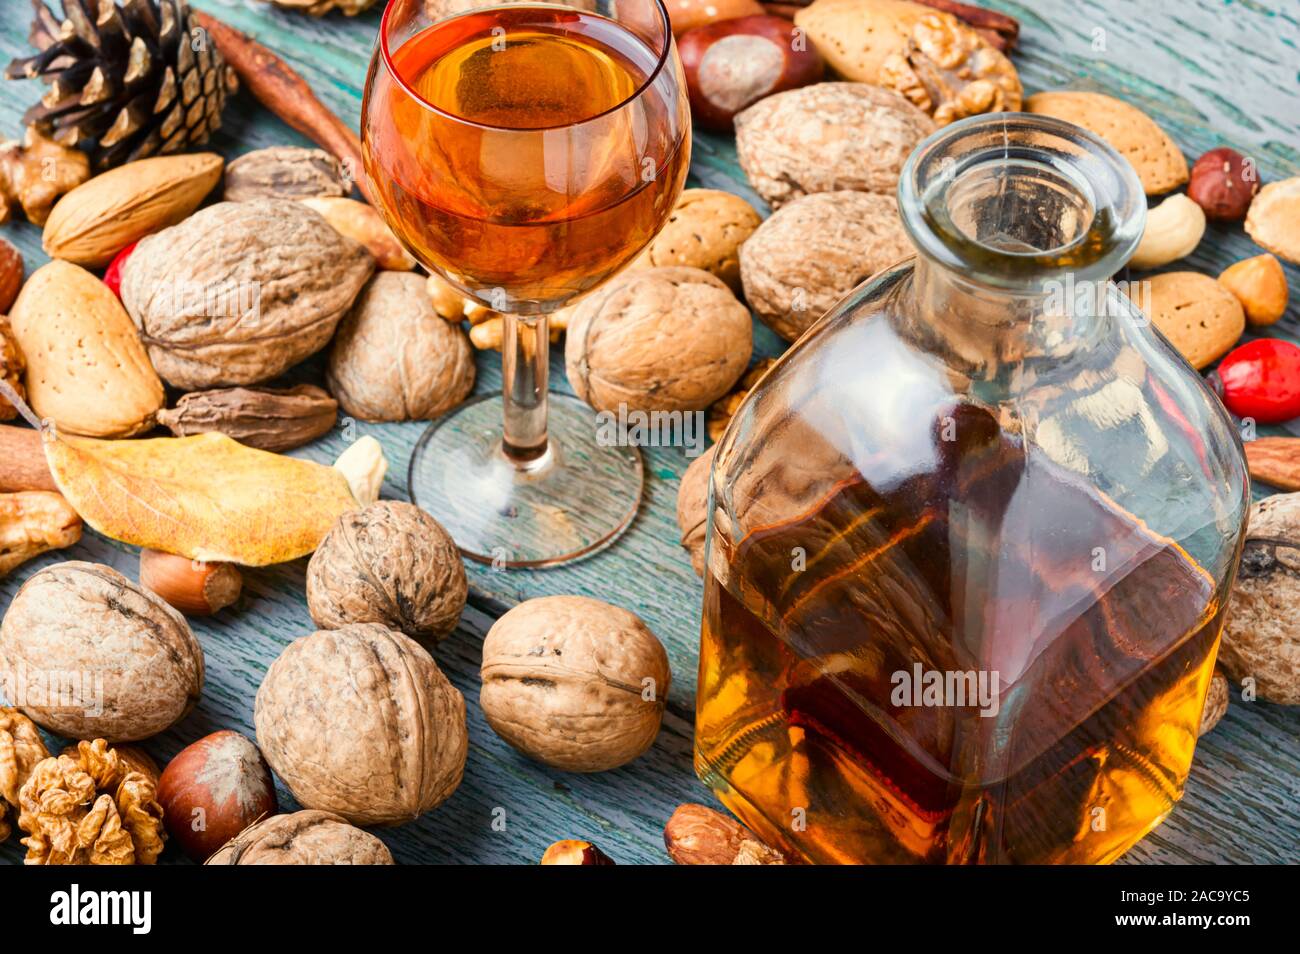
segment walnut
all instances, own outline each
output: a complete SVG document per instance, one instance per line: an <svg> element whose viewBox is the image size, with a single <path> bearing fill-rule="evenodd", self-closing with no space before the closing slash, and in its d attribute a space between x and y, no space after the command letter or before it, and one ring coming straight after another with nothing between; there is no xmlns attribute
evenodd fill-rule
<svg viewBox="0 0 1300 954"><path fill-rule="evenodd" d="M762 222L761 216L746 200L732 193L709 189L685 189L664 226L634 263L634 267L686 266L704 269L724 281L736 292L740 287L738 249Z"/></svg>
<svg viewBox="0 0 1300 954"><path fill-rule="evenodd" d="M348 414L369 421L396 421L435 418L461 403L473 388L476 368L468 338L459 326L439 317L427 293L426 279L413 273L384 271L375 275L362 292L348 316L343 320L329 357L328 387Z"/></svg>
<svg viewBox="0 0 1300 954"><path fill-rule="evenodd" d="M36 765L43 760L49 757L49 753L34 723L17 709L0 706L0 843L6 841L12 830L10 814L18 812L19 804L19 792Z"/></svg>
<svg viewBox="0 0 1300 954"><path fill-rule="evenodd" d="M860 83L828 82L780 93L761 100L736 116L736 147L739 162L756 191L775 208L805 194L845 190L894 194L904 161L920 141L936 128L933 120L896 91Z"/></svg>
<svg viewBox="0 0 1300 954"><path fill-rule="evenodd" d="M0 378L9 383L20 398L26 399L26 393L23 383L23 376L26 369L25 361L8 319L0 314ZM16 409L4 396L0 394L0 422L14 419L18 413Z"/></svg>
<svg viewBox="0 0 1300 954"><path fill-rule="evenodd" d="M647 751L658 733L670 682L669 662L663 646L641 619L629 611L592 598L573 596L533 598L513 608L494 623L483 642L481 705L490 727L508 743L529 757L559 769L578 772L602 771L623 765Z"/></svg>
<svg viewBox="0 0 1300 954"><path fill-rule="evenodd" d="M741 249L741 267L746 299L761 320L787 340L794 341L844 295L882 269L914 253L900 219L894 197L843 191L808 195L784 207L767 219Z"/></svg>
<svg viewBox="0 0 1300 954"><path fill-rule="evenodd" d="M377 624L351 624L332 631L318 631L291 643L270 667L256 696L255 719L258 743L268 762L304 807L336 812L354 824L398 824L410 821L446 800L461 782L468 744L464 700L425 650L405 635Z"/></svg>
<svg viewBox="0 0 1300 954"><path fill-rule="evenodd" d="M459 552L449 533L432 517L414 504L383 500L342 516L314 553L308 566L306 586L309 610L316 625L324 629L336 629L351 623L379 623L419 640L438 642L454 630L467 599L467 580Z"/></svg>
<svg viewBox="0 0 1300 954"><path fill-rule="evenodd" d="M7 221L14 206L19 206L29 221L36 225L44 225L57 199L90 178L89 158L78 148L64 146L42 135L33 127L28 126L22 141L0 142L0 224Z"/></svg>
<svg viewBox="0 0 1300 954"><path fill-rule="evenodd" d="M1023 89L1016 70L1009 59L975 31L949 13L935 12L923 17L913 25L906 53L896 52L887 57L881 67L880 84L901 93L920 109L931 115L939 127L974 114L1020 110Z"/></svg>
<svg viewBox="0 0 1300 954"><path fill-rule="evenodd" d="M18 699L12 690L5 694L41 727L71 738L129 740L148 738L176 723L192 709L200 696L204 673L203 652L183 617L156 595L140 588L109 566L73 561L49 566L30 577L14 597L0 627L0 685L21 686Z"/></svg>
<svg viewBox="0 0 1300 954"><path fill-rule="evenodd" d="M699 268L667 267L626 272L584 299L574 308L567 332L565 355L568 379L576 394L598 410L617 411L621 403L633 411L700 411L726 393L746 369L752 352L752 322L749 314L722 281Z"/></svg>
<svg viewBox="0 0 1300 954"><path fill-rule="evenodd" d="M373 270L374 260L361 244L340 235L320 215L297 201L265 198L242 202L221 202L196 212L180 223L141 240L122 268L121 299L141 333L154 367L168 383L185 390L256 383L273 378L325 346Z"/></svg>
<svg viewBox="0 0 1300 954"><path fill-rule="evenodd" d="M301 446L330 431L337 421L338 403L321 388L306 383L285 389L263 387L218 389L187 394L179 399L174 409L164 409L156 414L157 423L168 428L176 437L218 431L248 446L280 453Z"/></svg>
<svg viewBox="0 0 1300 954"><path fill-rule="evenodd" d="M210 865L393 865L393 859L387 847L375 836L351 825L342 817L326 811L304 810L290 814L275 815L251 826L213 855L206 863Z"/></svg>
<svg viewBox="0 0 1300 954"><path fill-rule="evenodd" d="M691 462L683 475L678 491L676 507L677 521L681 533L680 544L689 554L692 566L697 575L703 577L707 523L707 507L708 485L716 444Z"/></svg>
<svg viewBox="0 0 1300 954"><path fill-rule="evenodd" d="M19 825L28 836L21 841L28 848L25 863L43 865L84 864L106 865L154 864L164 845L163 810L156 800L156 780L137 770L102 739L79 742L76 753L47 758L35 766L20 792Z"/></svg>
<svg viewBox="0 0 1300 954"><path fill-rule="evenodd" d="M1252 679L1259 698L1284 705L1300 705L1300 493L1273 495L1252 505L1243 555L1227 611L1217 663L1230 681L1239 685Z"/></svg>
<svg viewBox="0 0 1300 954"><path fill-rule="evenodd" d="M346 196L351 189L344 170L338 158L323 150L290 146L279 146L250 151L231 162L225 168L223 197L228 201L245 201L257 198L297 198L327 196Z"/></svg>

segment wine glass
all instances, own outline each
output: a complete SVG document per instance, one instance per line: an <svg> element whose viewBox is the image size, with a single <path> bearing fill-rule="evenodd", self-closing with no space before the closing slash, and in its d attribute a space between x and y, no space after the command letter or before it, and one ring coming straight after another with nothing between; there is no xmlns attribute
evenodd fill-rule
<svg viewBox="0 0 1300 954"><path fill-rule="evenodd" d="M595 411L572 397L548 393L549 315L599 285L631 261L662 227L679 196L689 164L690 124L684 79L662 0L578 0L578 5L453 3L392 0L384 14L366 85L362 121L363 157L375 200L394 232L424 265L474 301L503 315L503 394L473 400L432 423L417 445L410 466L410 495L448 529L465 556L497 566L547 566L584 556L610 543L632 521L644 482L639 450L601 440Z"/></svg>

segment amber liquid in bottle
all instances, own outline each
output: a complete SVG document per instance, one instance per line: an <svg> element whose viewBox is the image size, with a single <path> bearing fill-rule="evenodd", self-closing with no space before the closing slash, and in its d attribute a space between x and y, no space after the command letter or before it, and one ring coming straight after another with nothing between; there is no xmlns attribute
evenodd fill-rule
<svg viewBox="0 0 1300 954"><path fill-rule="evenodd" d="M814 862L925 863L1094 863L1114 860L1164 817L1181 793L1217 648L1224 596L1188 555L998 425L989 412L966 404L955 409L960 440L941 447L938 467L883 491L850 479L788 521L752 531L734 544L714 536L713 572L706 581L697 724L697 769L741 819L795 855ZM893 673L923 671L999 671L1001 679L997 714L984 717L977 706L895 705ZM1032 533L1035 514L1053 532Z"/></svg>
<svg viewBox="0 0 1300 954"><path fill-rule="evenodd" d="M401 238L428 264L436 265L472 289L502 289L511 301L560 302L598 284L633 257L660 228L689 161L683 123L670 123L662 114L678 105L652 88L627 104L655 72L658 57L635 33L604 17L560 7L520 6L474 11L425 29L392 52L396 72L423 103L405 94L380 70L368 109L367 166L385 173L372 177L394 216ZM684 132L674 141L659 141L674 127Z"/></svg>

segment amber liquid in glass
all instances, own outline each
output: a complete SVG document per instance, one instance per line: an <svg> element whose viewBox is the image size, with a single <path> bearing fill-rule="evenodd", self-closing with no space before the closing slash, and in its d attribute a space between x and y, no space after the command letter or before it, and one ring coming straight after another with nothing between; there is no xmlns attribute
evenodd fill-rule
<svg viewBox="0 0 1300 954"><path fill-rule="evenodd" d="M428 27L393 51L395 70L424 103L407 95L380 69L367 108L366 164L401 237L424 262L440 269L470 289L502 289L513 302L559 303L602 282L646 245L662 224L685 173L690 149L668 130L689 128L665 115L679 104L651 88L628 104L655 71L658 57L637 35L605 17L558 7L525 6L480 10Z"/></svg>
<svg viewBox="0 0 1300 954"><path fill-rule="evenodd" d="M1114 860L1164 817L1181 794L1217 649L1224 596L1177 545L1152 533L1107 499L997 425L988 412L965 405L957 410L959 441L940 447L938 467L883 491L859 479L847 481L789 521L755 530L733 545L714 534L712 564L724 574L707 576L697 723L697 769L741 819L797 856L819 863L1094 863ZM895 705L893 673L923 671L999 671L998 713L982 717L978 706ZM1055 530L1034 534L1035 519Z"/></svg>

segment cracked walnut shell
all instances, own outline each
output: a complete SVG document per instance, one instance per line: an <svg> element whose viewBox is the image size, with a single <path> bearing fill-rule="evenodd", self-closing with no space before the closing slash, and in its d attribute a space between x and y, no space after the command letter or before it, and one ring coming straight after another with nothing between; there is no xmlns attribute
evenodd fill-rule
<svg viewBox="0 0 1300 954"><path fill-rule="evenodd" d="M918 143L936 128L933 119L894 90L860 83L826 82L766 97L738 114L735 121L737 158L755 190L775 208L806 194L846 190L894 195L903 164Z"/></svg>
<svg viewBox="0 0 1300 954"><path fill-rule="evenodd" d="M100 865L154 864L164 845L163 811L156 799L156 780L142 772L101 739L80 742L75 752L47 758L36 765L21 789L19 825L27 835L21 842L27 847L25 863L35 865L91 864Z"/></svg>
<svg viewBox="0 0 1300 954"><path fill-rule="evenodd" d="M211 865L394 865L390 851L377 837L354 826L336 814L315 810L304 810L289 814L275 815L249 827L219 850L206 863Z"/></svg>
<svg viewBox="0 0 1300 954"><path fill-rule="evenodd" d="M904 95L918 108L931 115L939 127L975 114L1019 110L1024 92L1017 71L1009 59L976 32L963 24L951 14L935 12L923 17L913 25L905 52L895 52L887 57L881 67L880 84Z"/></svg>
<svg viewBox="0 0 1300 954"><path fill-rule="evenodd" d="M467 600L467 580L460 554L449 533L433 517L412 503L381 501L343 515L318 547L309 562L306 581L308 605L314 623L324 629L336 629L352 623L377 623L400 631L415 639L437 643L454 630Z"/></svg>
<svg viewBox="0 0 1300 954"><path fill-rule="evenodd" d="M573 596L533 598L511 609L494 623L483 642L480 704L492 729L515 749L537 761L566 771L597 772L621 766L648 750L658 733L670 682L669 662L663 646L641 619L629 611L592 598Z"/></svg>
<svg viewBox="0 0 1300 954"><path fill-rule="evenodd" d="M34 723L17 709L0 706L0 843L6 841L12 830L12 815L19 809L19 792L36 765L49 757L49 753Z"/></svg>
<svg viewBox="0 0 1300 954"><path fill-rule="evenodd" d="M665 267L625 272L579 302L571 315L566 339L565 356L567 375L576 395L598 410L616 412L622 404L630 411L700 411L727 393L744 372L751 356L753 327L749 313L722 281L701 268Z"/></svg>
<svg viewBox="0 0 1300 954"><path fill-rule="evenodd" d="M151 737L176 723L192 709L201 694L204 672L203 650L182 616L158 596L139 587L109 566L73 561L51 565L29 577L13 599L0 626L0 683L23 685L22 711L41 727L70 738L127 741Z"/></svg>
<svg viewBox="0 0 1300 954"><path fill-rule="evenodd" d="M357 825L392 825L411 821L449 798L461 781L468 745L465 702L425 650L407 636L377 624L351 624L332 631L317 631L290 644L269 668L256 697L254 717L258 743L268 763L304 807L334 812Z"/></svg>

